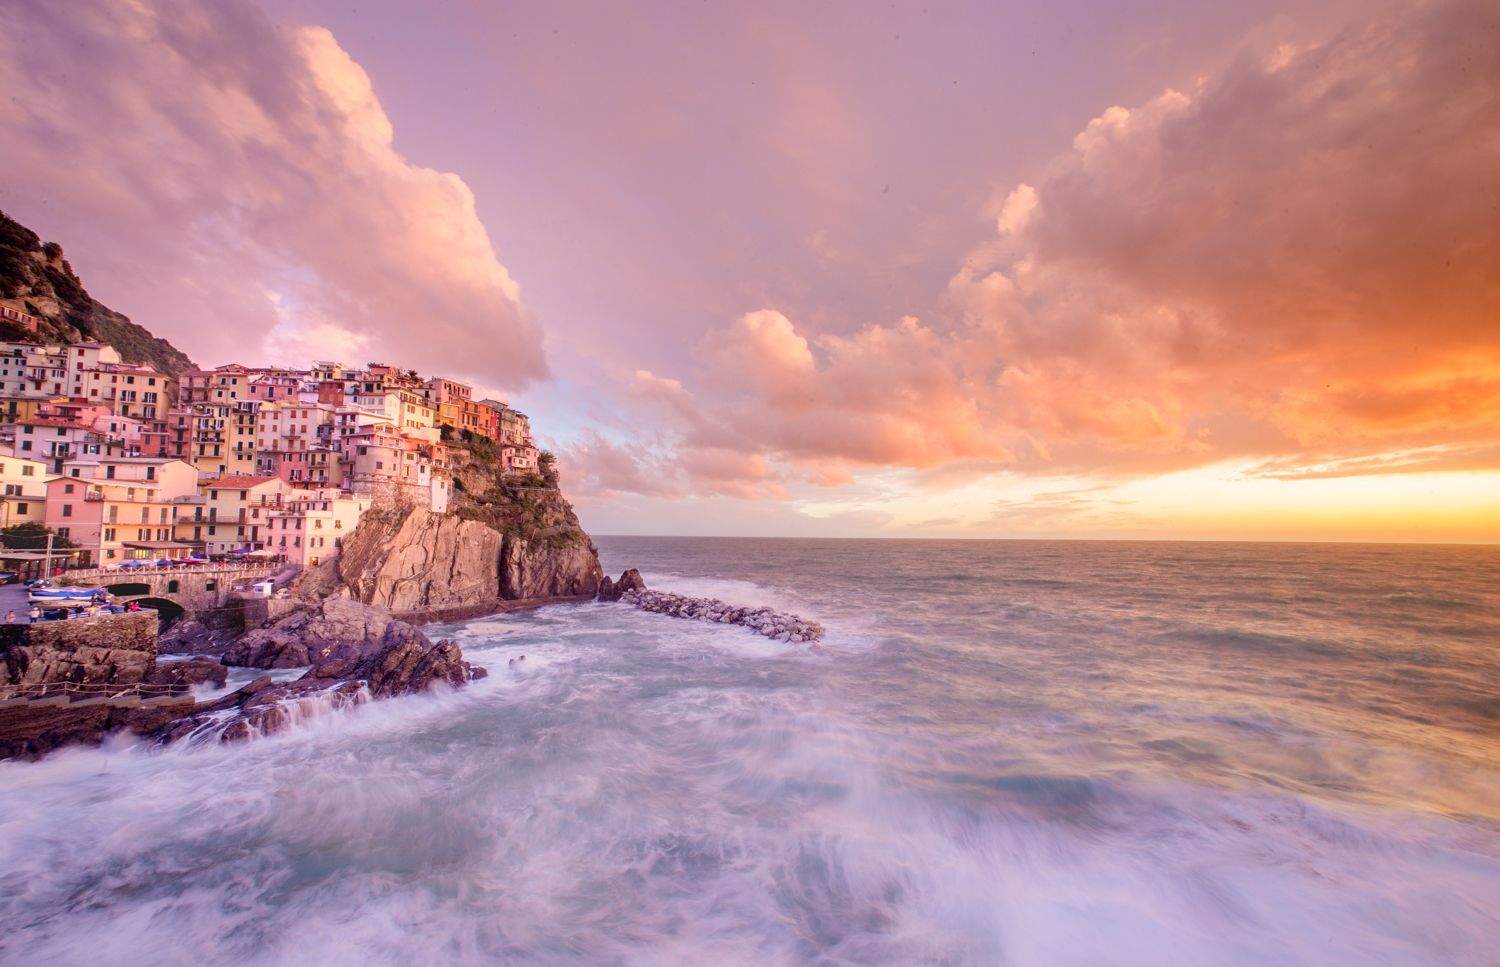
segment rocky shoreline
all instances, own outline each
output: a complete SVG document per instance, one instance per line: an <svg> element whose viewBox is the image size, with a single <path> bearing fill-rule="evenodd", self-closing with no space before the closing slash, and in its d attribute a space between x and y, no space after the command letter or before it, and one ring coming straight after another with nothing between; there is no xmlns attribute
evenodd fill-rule
<svg viewBox="0 0 1500 967"><path fill-rule="evenodd" d="M651 590L642 587L629 589L618 599L640 609L670 616L717 623L741 625L771 639L791 643L811 643L823 635L823 627L817 622L804 620L800 616L778 612L768 607L742 608L731 606L718 599L695 598L664 591Z"/></svg>
<svg viewBox="0 0 1500 967"><path fill-rule="evenodd" d="M65 745L99 745L111 733L124 732L158 745L186 741L232 741L273 734L317 713L348 708L368 701L419 693L436 686L459 687L488 673L467 663L456 640L430 641L420 630L378 608L335 595L306 605L267 627L256 629L232 642L218 662L195 660L157 664L154 633L135 664L126 663L127 652L118 648L104 655L113 661L108 678L99 682L96 696L72 670L84 658L101 660L98 648L79 647L57 656L37 648L13 647L8 655L23 679L16 688L30 688L24 678L41 678L44 671L69 672L68 677L49 684L59 695L37 701L19 698L0 704L0 758L37 758ZM197 702L191 694L191 685L208 682L222 686L230 665L269 669L308 668L297 680L277 683L267 676L213 701ZM156 686L162 698L142 701L148 687ZM18 664L24 658L34 659L31 665Z"/></svg>

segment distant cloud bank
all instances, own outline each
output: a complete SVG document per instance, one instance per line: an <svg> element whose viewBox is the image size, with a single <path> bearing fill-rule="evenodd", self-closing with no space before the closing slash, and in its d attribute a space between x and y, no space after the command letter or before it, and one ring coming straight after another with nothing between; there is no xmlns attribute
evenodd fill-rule
<svg viewBox="0 0 1500 967"><path fill-rule="evenodd" d="M971 475L1007 467L1026 472L1131 474L1188 468L1232 457L1264 460L1267 474L1370 472L1371 459L1395 471L1493 466L1500 423L1500 8L1465 0L1414 6L1389 20L1349 29L1322 45L1236 59L1189 91L1169 91L1137 108L1110 107L1030 184L1015 186L997 204L997 240L972 255L929 320L902 318L843 337L809 337L779 311L754 311L709 334L697 346L696 394L673 374L639 373L631 393L654 410L653 439L632 448L595 442L568 454L576 484L597 493L776 495L793 479L838 485L856 468L889 467Z"/></svg>

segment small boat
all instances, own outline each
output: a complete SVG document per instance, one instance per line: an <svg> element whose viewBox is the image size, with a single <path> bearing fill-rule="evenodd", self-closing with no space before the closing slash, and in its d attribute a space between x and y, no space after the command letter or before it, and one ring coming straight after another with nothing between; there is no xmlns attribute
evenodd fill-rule
<svg viewBox="0 0 1500 967"><path fill-rule="evenodd" d="M108 601L109 591L104 588L64 587L33 587L28 594L28 602L35 604L56 607L85 606L95 603L102 603Z"/></svg>

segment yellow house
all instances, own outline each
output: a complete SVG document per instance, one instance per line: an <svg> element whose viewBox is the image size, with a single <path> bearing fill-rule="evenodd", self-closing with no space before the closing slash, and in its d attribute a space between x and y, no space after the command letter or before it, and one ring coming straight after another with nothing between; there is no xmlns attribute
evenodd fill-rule
<svg viewBox="0 0 1500 967"><path fill-rule="evenodd" d="M28 521L45 522L47 483L57 477L47 472L47 464L40 461L18 458L0 454L0 482L3 486L3 496L0 500L0 527L7 526Z"/></svg>

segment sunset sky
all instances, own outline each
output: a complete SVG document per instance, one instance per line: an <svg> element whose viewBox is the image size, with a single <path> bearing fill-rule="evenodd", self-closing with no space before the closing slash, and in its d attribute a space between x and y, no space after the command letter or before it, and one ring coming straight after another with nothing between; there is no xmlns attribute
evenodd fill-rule
<svg viewBox="0 0 1500 967"><path fill-rule="evenodd" d="M0 0L1 209L63 247L93 296L175 343L201 365L386 361L468 381L521 407L564 466L564 489L593 533L827 536L1078 537L1500 541L1500 7L1493 2L1264 2L576 3L89 0Z"/></svg>

